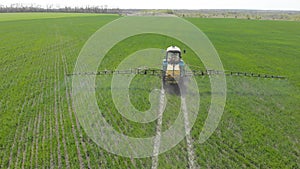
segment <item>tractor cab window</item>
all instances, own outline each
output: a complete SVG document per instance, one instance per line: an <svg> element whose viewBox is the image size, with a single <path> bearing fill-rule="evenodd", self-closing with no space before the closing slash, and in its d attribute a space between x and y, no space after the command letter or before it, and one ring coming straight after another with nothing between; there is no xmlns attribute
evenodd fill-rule
<svg viewBox="0 0 300 169"><path fill-rule="evenodd" d="M179 63L180 61L180 53L178 52L167 52L167 62L169 63L176 64L174 63Z"/></svg>

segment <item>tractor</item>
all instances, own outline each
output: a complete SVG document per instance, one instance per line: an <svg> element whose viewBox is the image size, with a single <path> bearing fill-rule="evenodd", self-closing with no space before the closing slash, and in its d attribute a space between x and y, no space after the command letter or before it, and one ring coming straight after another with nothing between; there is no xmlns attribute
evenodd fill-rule
<svg viewBox="0 0 300 169"><path fill-rule="evenodd" d="M166 56L164 60L163 58L163 64L162 77L163 85L179 84L183 82L183 80L185 72L185 64L183 60L182 59L181 51L179 47L175 46L169 46L166 51Z"/></svg>

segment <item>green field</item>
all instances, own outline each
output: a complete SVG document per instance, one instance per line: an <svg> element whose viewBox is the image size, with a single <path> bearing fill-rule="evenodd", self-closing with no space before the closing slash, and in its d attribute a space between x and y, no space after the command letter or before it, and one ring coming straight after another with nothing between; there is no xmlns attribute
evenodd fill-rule
<svg viewBox="0 0 300 169"><path fill-rule="evenodd" d="M121 157L110 153L99 147L87 136L77 120L71 98L72 79L65 74L72 72L81 49L90 36L102 26L118 18L120 18L116 15L68 14L0 14L0 92L0 168L151 168L151 158L138 159ZM205 143L201 144L197 142L206 117L210 100L210 86L208 77L196 77L199 87L201 101L199 115L191 133L195 155L195 161L201 168L300 168L300 103L300 22L280 21L257 21L253 20L185 18L201 29L209 38L217 50L222 61L225 70L260 73L286 76L287 80L253 78L245 77L227 77L227 101L222 119L216 131ZM131 37L119 43L108 52L98 70L114 68L127 56L138 50L149 48L157 48L164 49L172 44L188 50L183 56L185 63L203 68L202 64L188 47L173 38L160 35L145 34ZM156 123L142 124L132 122L119 115L112 102L110 90L111 76L97 77L96 97L100 108L110 124L117 130L127 135L137 137L154 136ZM155 87L160 88L160 79L155 77L137 76L132 82L130 90L130 99L137 109L144 111L149 108L148 93ZM159 155L158 168L188 168L187 145L184 140L170 151ZM163 130L167 129L175 119L180 105L180 98L168 94L169 103L163 116Z"/></svg>

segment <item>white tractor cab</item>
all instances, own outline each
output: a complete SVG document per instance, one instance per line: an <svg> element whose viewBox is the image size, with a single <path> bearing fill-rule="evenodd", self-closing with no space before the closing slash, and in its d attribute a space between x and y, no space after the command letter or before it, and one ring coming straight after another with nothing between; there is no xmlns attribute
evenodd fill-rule
<svg viewBox="0 0 300 169"><path fill-rule="evenodd" d="M166 57L167 58L163 59L163 83L166 84L166 83L171 84L177 83L181 81L184 75L185 65L182 59L181 52L180 48L176 46L171 46L167 48L166 53Z"/></svg>

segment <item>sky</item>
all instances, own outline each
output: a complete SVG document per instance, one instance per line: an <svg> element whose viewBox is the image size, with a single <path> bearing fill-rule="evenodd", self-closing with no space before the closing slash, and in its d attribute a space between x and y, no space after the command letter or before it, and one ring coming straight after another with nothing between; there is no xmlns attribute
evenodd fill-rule
<svg viewBox="0 0 300 169"><path fill-rule="evenodd" d="M0 5L8 5L18 3L22 3L27 5L34 4L42 5L44 7L51 4L55 7L60 7L69 6L73 7L76 6L80 7L91 6L98 6L100 7L106 5L110 8L133 9L248 9L271 10L295 10L300 11L300 0L64 0L66 1L58 0L0 0Z"/></svg>

